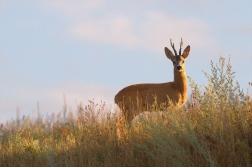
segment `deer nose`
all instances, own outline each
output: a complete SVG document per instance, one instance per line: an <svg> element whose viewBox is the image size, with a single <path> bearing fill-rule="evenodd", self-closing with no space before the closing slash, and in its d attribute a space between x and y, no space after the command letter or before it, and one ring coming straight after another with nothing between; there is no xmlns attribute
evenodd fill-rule
<svg viewBox="0 0 252 167"><path fill-rule="evenodd" d="M177 70L181 70L183 68L181 66L177 66Z"/></svg>

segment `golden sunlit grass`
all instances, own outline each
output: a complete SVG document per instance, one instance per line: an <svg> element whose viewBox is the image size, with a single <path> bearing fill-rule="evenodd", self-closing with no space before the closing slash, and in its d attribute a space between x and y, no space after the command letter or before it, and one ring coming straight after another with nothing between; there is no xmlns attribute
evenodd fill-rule
<svg viewBox="0 0 252 167"><path fill-rule="evenodd" d="M161 166L252 166L252 112L251 89L245 96L240 89L238 84L233 84L234 74L231 70L230 60L226 65L225 59L221 57L217 65L212 64L212 74L205 74L209 81L208 85L201 88L189 77L189 83L192 89L192 95L186 106L180 110L175 107L166 108L166 112L152 114L152 116L140 116L132 128L126 127L122 138L118 139L116 134L115 123L119 117L114 113L109 113L105 107L105 103L95 104L93 100L85 108L79 107L76 120L71 112L63 111L62 115L39 118L33 120L28 118L20 119L1 125L0 134L0 166L86 166L102 166L106 167L119 166L131 167L138 166L147 166L145 167ZM164 107L155 106L157 111L164 111ZM249 90L252 87L249 82Z"/></svg>

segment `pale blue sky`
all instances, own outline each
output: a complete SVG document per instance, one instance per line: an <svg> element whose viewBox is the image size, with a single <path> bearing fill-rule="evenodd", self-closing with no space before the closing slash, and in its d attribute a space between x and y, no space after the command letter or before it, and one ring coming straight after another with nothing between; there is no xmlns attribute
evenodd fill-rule
<svg viewBox="0 0 252 167"><path fill-rule="evenodd" d="M108 105L112 103L114 95L122 88L128 85L139 83L155 83L172 81L173 77L172 64L166 57L164 53L164 46L170 47L169 41L172 37L177 49L182 36L185 45L191 45L191 51L186 63L187 75L191 76L198 84L208 84L201 70L210 72L210 60L217 62L220 54L226 58L231 57L231 63L236 74L236 78L246 92L248 82L252 80L252 0L233 1L229 0L217 1L151 1L147 0L135 2L131 1L68 1L60 0L22 1L0 0L0 122L16 116L16 107L20 108L21 114L30 114L37 109L37 102L39 102L42 114L62 111L63 102L63 94L65 94L68 107L75 111L80 102L87 104L87 100L94 99L97 103L101 100L106 101Z"/></svg>

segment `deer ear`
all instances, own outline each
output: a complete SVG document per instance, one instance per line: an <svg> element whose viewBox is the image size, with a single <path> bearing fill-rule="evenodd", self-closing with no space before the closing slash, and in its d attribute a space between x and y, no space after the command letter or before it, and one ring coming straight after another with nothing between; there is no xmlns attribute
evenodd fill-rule
<svg viewBox="0 0 252 167"><path fill-rule="evenodd" d="M182 56L183 58L187 58L189 54L190 50L190 45L188 45L184 50Z"/></svg>
<svg viewBox="0 0 252 167"><path fill-rule="evenodd" d="M173 60L174 54L166 47L165 48L164 47L165 53L168 59L169 58L171 60Z"/></svg>

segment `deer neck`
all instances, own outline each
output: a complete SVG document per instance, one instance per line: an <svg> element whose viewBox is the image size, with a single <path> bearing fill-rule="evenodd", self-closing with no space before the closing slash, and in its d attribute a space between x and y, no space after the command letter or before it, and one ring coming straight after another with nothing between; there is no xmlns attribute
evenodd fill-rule
<svg viewBox="0 0 252 167"><path fill-rule="evenodd" d="M186 79L186 75L185 71L179 72L175 69L174 70L174 82L175 88L179 90L182 94L186 94L188 87L187 81Z"/></svg>

